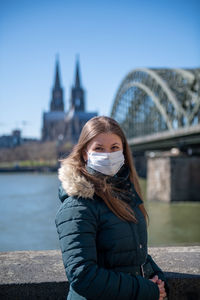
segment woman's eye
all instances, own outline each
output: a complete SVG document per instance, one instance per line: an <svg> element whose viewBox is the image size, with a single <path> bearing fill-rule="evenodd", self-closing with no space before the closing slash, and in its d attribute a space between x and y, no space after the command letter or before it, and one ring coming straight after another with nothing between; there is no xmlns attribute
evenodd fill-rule
<svg viewBox="0 0 200 300"><path fill-rule="evenodd" d="M112 149L115 150L119 149L119 147L117 146L113 146Z"/></svg>
<svg viewBox="0 0 200 300"><path fill-rule="evenodd" d="M95 151L102 151L104 149L101 147L97 147L96 146Z"/></svg>

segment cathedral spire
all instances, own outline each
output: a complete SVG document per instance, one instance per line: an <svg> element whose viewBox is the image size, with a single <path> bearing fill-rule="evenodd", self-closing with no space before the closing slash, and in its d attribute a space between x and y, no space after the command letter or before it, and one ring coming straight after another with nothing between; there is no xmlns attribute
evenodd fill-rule
<svg viewBox="0 0 200 300"><path fill-rule="evenodd" d="M81 87L80 76L80 72L79 68L80 70L79 63L79 58L77 55L76 64L76 71L75 86L76 88L80 88Z"/></svg>
<svg viewBox="0 0 200 300"><path fill-rule="evenodd" d="M60 84L60 77L59 73L60 75L59 68L59 59L57 54L56 63L56 68L55 77L55 81L54 88L60 88L61 87Z"/></svg>

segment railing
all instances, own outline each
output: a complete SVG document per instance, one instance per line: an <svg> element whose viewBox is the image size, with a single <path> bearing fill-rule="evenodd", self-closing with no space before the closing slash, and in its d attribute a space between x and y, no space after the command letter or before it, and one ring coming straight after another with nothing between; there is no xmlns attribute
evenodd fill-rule
<svg viewBox="0 0 200 300"><path fill-rule="evenodd" d="M69 285L65 273L62 261L61 252L58 250L49 250L47 251L26 251L4 252L0 252L0 299L7 300L13 299L18 300L46 299L51 300L65 300L68 292ZM200 299L200 246L194 246L190 247L170 247L150 248L149 252L157 263L163 270L166 274L170 290L169 300L195 300Z"/></svg>

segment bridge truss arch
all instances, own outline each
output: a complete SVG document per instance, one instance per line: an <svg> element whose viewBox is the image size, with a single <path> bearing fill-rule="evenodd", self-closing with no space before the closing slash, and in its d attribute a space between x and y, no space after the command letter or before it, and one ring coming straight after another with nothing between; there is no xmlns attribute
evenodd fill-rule
<svg viewBox="0 0 200 300"><path fill-rule="evenodd" d="M138 68L127 74L120 85L115 97L111 113L111 116L118 121L124 130L128 138L136 137L164 131L165 130L173 130L184 127L188 127L200 123L200 69L156 69Z"/></svg>

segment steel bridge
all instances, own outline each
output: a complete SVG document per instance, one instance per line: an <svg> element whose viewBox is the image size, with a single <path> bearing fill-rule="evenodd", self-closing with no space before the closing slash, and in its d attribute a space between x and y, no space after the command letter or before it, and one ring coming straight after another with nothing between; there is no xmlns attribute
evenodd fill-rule
<svg viewBox="0 0 200 300"><path fill-rule="evenodd" d="M190 69L167 69L161 68L157 69L139 68L132 71L122 80L115 97L111 113L111 117L117 120L126 134L130 145L135 145L138 150L142 151L160 148L164 149L178 145L191 145L196 144L200 145L200 68ZM181 137L181 144L179 142Z"/></svg>

